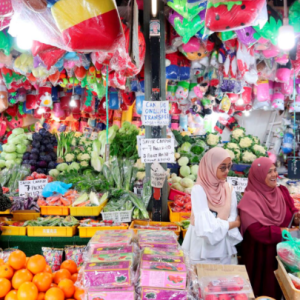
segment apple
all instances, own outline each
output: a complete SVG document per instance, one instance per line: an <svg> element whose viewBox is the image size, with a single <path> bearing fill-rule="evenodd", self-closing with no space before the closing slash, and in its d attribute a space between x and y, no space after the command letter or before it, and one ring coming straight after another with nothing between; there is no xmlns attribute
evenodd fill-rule
<svg viewBox="0 0 300 300"><path fill-rule="evenodd" d="M205 300L218 300L219 299L218 296L214 295L207 295L205 298Z"/></svg>
<svg viewBox="0 0 300 300"><path fill-rule="evenodd" d="M230 300L233 298L228 294L219 294L219 300Z"/></svg>
<svg viewBox="0 0 300 300"><path fill-rule="evenodd" d="M234 297L235 300L248 300L248 296L245 294L236 294Z"/></svg>

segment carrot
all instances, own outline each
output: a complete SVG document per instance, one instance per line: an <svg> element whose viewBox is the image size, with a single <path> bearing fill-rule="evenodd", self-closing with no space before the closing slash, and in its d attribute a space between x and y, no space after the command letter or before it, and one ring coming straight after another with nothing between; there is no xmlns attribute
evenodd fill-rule
<svg viewBox="0 0 300 300"><path fill-rule="evenodd" d="M79 207L83 207L87 206L90 202L89 200L87 201L82 203L76 206Z"/></svg>

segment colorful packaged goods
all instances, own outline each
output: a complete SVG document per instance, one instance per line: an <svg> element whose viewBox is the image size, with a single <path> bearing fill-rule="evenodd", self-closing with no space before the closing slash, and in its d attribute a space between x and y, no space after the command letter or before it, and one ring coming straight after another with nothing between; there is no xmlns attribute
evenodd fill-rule
<svg viewBox="0 0 300 300"><path fill-rule="evenodd" d="M174 233L170 231L161 231L158 233L157 231L145 230L146 231L141 231L138 233L139 243L140 248L150 247L153 248L171 248L176 249L178 245L177 239Z"/></svg>
<svg viewBox="0 0 300 300"><path fill-rule="evenodd" d="M199 280L200 288L200 298L206 300L216 300L227 299L244 300L248 300L249 296L252 292L250 285L245 279L240 276L234 276L230 277L226 276L222 276L218 277L203 277Z"/></svg>
<svg viewBox="0 0 300 300"><path fill-rule="evenodd" d="M134 300L135 298L135 291L133 286L126 288L119 288L95 289L89 289L88 294L88 300L98 300L102 299L109 300Z"/></svg>
<svg viewBox="0 0 300 300"><path fill-rule="evenodd" d="M152 299L161 300L170 300L168 299L177 300L184 300L188 299L188 292L185 290L166 289L146 288L142 288L141 295L141 299L144 300Z"/></svg>

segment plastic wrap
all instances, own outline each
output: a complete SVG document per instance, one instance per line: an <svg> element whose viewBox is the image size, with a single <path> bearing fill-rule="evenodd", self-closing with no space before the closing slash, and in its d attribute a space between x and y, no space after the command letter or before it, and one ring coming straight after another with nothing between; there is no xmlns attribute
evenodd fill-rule
<svg viewBox="0 0 300 300"><path fill-rule="evenodd" d="M254 0L233 1L229 1L209 0L207 6L205 21L205 25L208 30L215 32L234 30L240 29L246 27L264 23L267 19L266 0Z"/></svg>
<svg viewBox="0 0 300 300"><path fill-rule="evenodd" d="M289 272L299 272L300 270L300 240L298 239L294 239L288 231L284 230L282 233L283 238L287 240L278 244L277 245L277 254L278 256Z"/></svg>
<svg viewBox="0 0 300 300"><path fill-rule="evenodd" d="M158 300L170 300L168 299L177 300L185 300L189 298L188 296L188 292L186 290L168 289L158 288L154 288L142 287L140 293L140 299L143 300L155 299Z"/></svg>
<svg viewBox="0 0 300 300"><path fill-rule="evenodd" d="M183 0L185 1L179 0L168 0L167 3L169 7L170 7L178 13L189 21L190 21L200 13L205 8L207 4L207 0Z"/></svg>
<svg viewBox="0 0 300 300"><path fill-rule="evenodd" d="M86 246L79 246L74 245L70 246L65 246L65 248L64 248L66 260L71 260L75 262L77 266L82 266L84 261L84 254L86 250Z"/></svg>
<svg viewBox="0 0 300 300"><path fill-rule="evenodd" d="M102 289L96 288L92 288L88 289L87 294L87 300L101 300L99 299L114 300L118 299L127 300L135 300L135 290L133 286L125 288L118 287L112 288L100 288Z"/></svg>
<svg viewBox="0 0 300 300"><path fill-rule="evenodd" d="M139 230L138 233L138 241L140 248L150 247L151 248L175 249L178 247L177 237L175 233L171 231L162 229L162 230L158 232L157 230Z"/></svg>
<svg viewBox="0 0 300 300"><path fill-rule="evenodd" d="M42 247L42 253L45 258L47 263L48 263L51 268L52 271L55 272L59 270L60 268L61 263L62 265L64 250L62 249L52 248L46 247Z"/></svg>
<svg viewBox="0 0 300 300"><path fill-rule="evenodd" d="M248 300L250 295L252 291L250 284L243 277L239 276L220 276L218 277L203 277L199 279L200 289L200 298L205 300L230 299L234 298L240 300Z"/></svg>

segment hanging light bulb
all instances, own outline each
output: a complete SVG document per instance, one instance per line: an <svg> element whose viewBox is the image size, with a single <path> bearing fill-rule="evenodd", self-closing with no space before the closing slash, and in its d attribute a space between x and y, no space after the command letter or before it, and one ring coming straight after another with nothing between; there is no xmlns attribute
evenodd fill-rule
<svg viewBox="0 0 300 300"><path fill-rule="evenodd" d="M73 107L77 107L76 97L74 92L75 86L74 82L73 81L73 86L71 99L69 103L69 106L75 108Z"/></svg>
<svg viewBox="0 0 300 300"><path fill-rule="evenodd" d="M30 50L32 46L33 42L28 36L24 35L18 35L16 39L17 45L20 49L25 50Z"/></svg>
<svg viewBox="0 0 300 300"><path fill-rule="evenodd" d="M283 25L279 28L278 39L278 47L282 50L286 50L284 51L291 50L295 45L295 34L293 26L289 25L288 12L287 0L284 0L284 12Z"/></svg>
<svg viewBox="0 0 300 300"><path fill-rule="evenodd" d="M41 107L40 106L37 112L39 116L40 115L44 113L45 113L45 108Z"/></svg>
<svg viewBox="0 0 300 300"><path fill-rule="evenodd" d="M151 3L151 9L152 17L156 17L157 15L157 0L152 0Z"/></svg>

